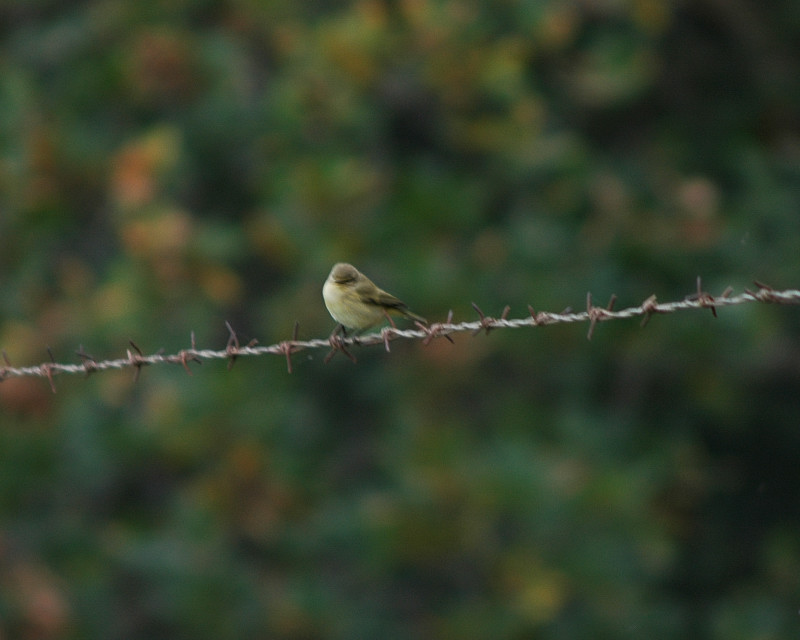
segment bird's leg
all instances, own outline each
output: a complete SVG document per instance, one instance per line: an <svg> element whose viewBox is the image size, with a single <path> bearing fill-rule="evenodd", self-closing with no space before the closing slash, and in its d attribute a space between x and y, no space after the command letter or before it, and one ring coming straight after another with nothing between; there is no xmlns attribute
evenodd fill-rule
<svg viewBox="0 0 800 640"><path fill-rule="evenodd" d="M384 307L383 312L384 316L386 317L390 324L391 324L392 328L397 329L397 328L392 318L386 309Z"/></svg>
<svg viewBox="0 0 800 640"><path fill-rule="evenodd" d="M347 337L346 329L342 324L338 324L337 326L331 334L329 340L331 347L331 351L329 352L324 360L325 363L329 362L336 352L340 351L346 355L354 363L356 363L356 359L344 346L343 338ZM342 332L342 336L338 335Z"/></svg>

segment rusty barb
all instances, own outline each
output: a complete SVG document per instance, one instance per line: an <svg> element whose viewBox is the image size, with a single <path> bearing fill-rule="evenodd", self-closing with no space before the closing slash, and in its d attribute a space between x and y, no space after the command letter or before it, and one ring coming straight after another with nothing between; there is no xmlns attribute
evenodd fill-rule
<svg viewBox="0 0 800 640"><path fill-rule="evenodd" d="M190 335L190 347L166 356L162 350L147 356L132 339L125 357L100 361L85 351L82 344L75 353L81 362L74 364L61 364L56 361L51 349L47 349L49 360L35 366L13 367L6 352L1 349L0 382L13 377L46 377L52 391L56 391L54 377L59 374L90 374L113 369L133 369L134 380L138 380L143 367L163 363L180 364L189 375L193 375L190 365L213 359L227 359L229 370L240 356L281 355L285 357L288 372L293 373L292 355L306 349L330 349L323 362L329 362L338 351L357 363L351 347L383 344L388 353L390 341L401 338L410 340L419 339L425 347L438 338L444 338L453 343L453 333L469 332L474 336L503 328L524 328L568 323L589 322L587 338L592 339L598 323L640 316L644 327L654 314L665 314L687 309L710 309L715 318L718 308L754 302L793 305L800 304L800 290L779 290L755 281L756 290L745 289L744 293L734 296L730 287L716 297L705 291L698 276L695 291L683 300L660 304L654 294L637 306L615 311L616 295L612 296L605 307L594 306L591 292L586 296L586 311L574 312L569 307L560 313L537 311L528 304L528 315L521 318L509 318L510 306L505 306L497 318L485 314L477 304L471 303L478 316L478 320L454 323L452 309L445 321L426 324L417 321L415 329L398 329L393 323L375 333L349 336L339 327L326 339L299 340L299 324L295 323L291 339L267 346L258 346L258 340L252 340L243 346L230 323L225 323L229 333L226 347L220 350L198 349L193 331Z"/></svg>

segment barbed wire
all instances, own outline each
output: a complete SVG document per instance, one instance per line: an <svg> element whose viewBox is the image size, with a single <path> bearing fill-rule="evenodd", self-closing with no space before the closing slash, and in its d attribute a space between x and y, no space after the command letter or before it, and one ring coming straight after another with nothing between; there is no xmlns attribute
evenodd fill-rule
<svg viewBox="0 0 800 640"><path fill-rule="evenodd" d="M306 349L331 348L325 359L326 363L339 351L356 363L356 359L347 348L355 345L364 346L383 344L388 353L391 341L397 339L421 339L425 346L438 337L452 341L451 334L470 331L474 335L496 329L546 326L556 324L590 322L587 339L591 339L598 322L641 317L643 327L654 314L666 314L689 309L710 309L716 318L716 307L731 306L753 302L787 304L800 304L800 290L777 290L756 281L756 291L745 289L744 293L733 296L730 286L717 298L702 290L701 281L698 277L696 292L679 301L659 303L654 294L637 306L614 311L617 298L613 295L605 308L593 305L591 293L587 294L586 311L574 312L569 308L559 313L543 311L537 312L529 304L527 317L509 319L510 306L506 306L498 318L488 316L473 302L472 306L478 315L479 320L454 323L451 310L445 322L435 322L428 325L418 322L415 329L398 329L393 323L377 332L359 336L346 336L335 330L327 339L298 340L299 324L295 324L292 339L261 347L255 339L242 347L232 326L226 322L229 333L228 343L223 350L197 349L194 332L191 333L191 346L174 354L164 354L163 350L151 355L145 355L131 339L125 357L99 361L84 351L82 345L76 353L81 362L76 364L57 363L49 347L50 361L33 366L13 367L5 350L1 350L5 366L0 367L0 382L13 377L40 377L48 379L52 392L56 392L53 377L58 374L90 374L102 371L133 368L135 381L144 366L166 363L181 364L188 374L192 375L190 363L201 364L204 360L227 359L229 369L239 356L283 355L286 359L288 372L292 374L292 355Z"/></svg>

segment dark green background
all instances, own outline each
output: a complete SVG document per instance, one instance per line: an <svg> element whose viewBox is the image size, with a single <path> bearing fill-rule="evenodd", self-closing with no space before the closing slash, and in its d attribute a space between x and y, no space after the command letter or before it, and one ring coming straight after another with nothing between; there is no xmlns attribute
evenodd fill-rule
<svg viewBox="0 0 800 640"><path fill-rule="evenodd" d="M586 291L629 307L656 293L663 302L692 293L697 275L714 295L759 280L779 288L800 286L800 5L794 0L536 2L165 0L153 2L6 0L0 3L0 343L15 366L42 362L50 345L58 361L75 361L78 345L97 358L123 356L131 338L147 353L185 348L194 329L199 347L224 347L227 321L262 345L286 339L298 320L302 337L324 337L334 327L321 302L321 285L334 261L349 260L430 320L474 319L473 300L489 314L584 307ZM297 354L291 376L279 356L207 362L190 378L176 365L148 366L134 385L130 371L58 377L55 396L41 378L0 383L0 638L286 638L649 638L775 639L800 637L800 315L795 307L751 305L655 317L644 330L635 320L603 323L587 343L585 325L499 331L480 337L359 349L357 366L340 355L323 365L324 350Z"/></svg>

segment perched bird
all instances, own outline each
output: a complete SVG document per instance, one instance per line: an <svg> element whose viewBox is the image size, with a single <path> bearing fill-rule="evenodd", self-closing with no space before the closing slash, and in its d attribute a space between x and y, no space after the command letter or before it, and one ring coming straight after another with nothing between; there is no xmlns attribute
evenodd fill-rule
<svg viewBox="0 0 800 640"><path fill-rule="evenodd" d="M386 318L390 320L389 313L398 314L410 319L426 323L425 319L411 312L402 301L379 288L368 278L351 265L346 263L337 263L333 267L323 287L323 297L327 308L332 317L343 327L359 332L374 326Z"/></svg>

